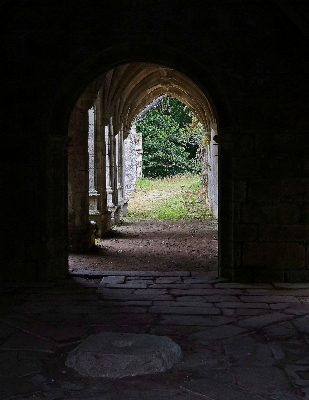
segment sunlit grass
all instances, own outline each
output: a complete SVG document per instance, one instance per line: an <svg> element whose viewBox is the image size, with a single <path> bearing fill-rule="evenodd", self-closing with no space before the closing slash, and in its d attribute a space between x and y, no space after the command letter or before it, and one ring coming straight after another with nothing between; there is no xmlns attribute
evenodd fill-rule
<svg viewBox="0 0 309 400"><path fill-rule="evenodd" d="M153 179L143 178L138 181L136 191L130 196L129 203L129 210L126 219L129 220L147 219L170 220L170 221L183 220L187 221L211 219L213 217L206 203L206 191L201 182L199 176L191 175L181 175L168 178L160 179Z"/></svg>

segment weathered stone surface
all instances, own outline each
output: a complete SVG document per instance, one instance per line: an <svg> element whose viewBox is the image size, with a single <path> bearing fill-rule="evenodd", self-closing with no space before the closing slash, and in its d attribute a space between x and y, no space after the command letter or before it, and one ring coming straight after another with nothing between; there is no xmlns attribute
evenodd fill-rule
<svg viewBox="0 0 309 400"><path fill-rule="evenodd" d="M291 318L290 316L279 313L274 312L269 314L251 317L240 322L237 324L243 327L248 327L255 328L262 327L287 320Z"/></svg>
<svg viewBox="0 0 309 400"><path fill-rule="evenodd" d="M199 332L194 334L190 336L190 338L195 339L202 343L206 341L227 338L235 336L243 333L247 330L231 325L221 325L223 326L216 327Z"/></svg>
<svg viewBox="0 0 309 400"><path fill-rule="evenodd" d="M39 351L49 353L53 353L55 350L55 343L50 340L47 340L37 336L20 331L17 331L11 335L0 347L0 349L5 350L22 350Z"/></svg>
<svg viewBox="0 0 309 400"><path fill-rule="evenodd" d="M107 332L92 336L87 339L70 353L66 360L66 366L73 368L79 373L84 376L119 378L127 376L132 376L163 372L169 369L182 358L182 353L180 347L169 338L151 335L126 334L113 332Z"/></svg>
<svg viewBox="0 0 309 400"><path fill-rule="evenodd" d="M180 307L174 306L176 307L168 306L154 306L150 307L150 312L162 314L171 314L192 315L219 315L221 311L217 308L211 306L213 305L206 304L205 307L195 307L189 306L185 307L185 306Z"/></svg>

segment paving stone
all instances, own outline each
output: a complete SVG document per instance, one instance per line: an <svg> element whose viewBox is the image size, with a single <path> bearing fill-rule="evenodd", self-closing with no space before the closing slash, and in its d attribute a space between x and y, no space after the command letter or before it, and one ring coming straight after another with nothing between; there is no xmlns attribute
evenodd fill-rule
<svg viewBox="0 0 309 400"><path fill-rule="evenodd" d="M209 302L217 303L218 302L238 302L240 301L238 297L230 295L220 294L222 295L215 295L207 296L203 296L203 298Z"/></svg>
<svg viewBox="0 0 309 400"><path fill-rule="evenodd" d="M284 373L276 366L263 366L263 367L248 365L242 365L232 366L230 369L231 374L234 376L237 383L240 387L247 388L252 394L252 392L264 397L273 399L284 400L294 400L297 398L294 390L287 380Z"/></svg>
<svg viewBox="0 0 309 400"><path fill-rule="evenodd" d="M216 288L231 289L273 289L273 287L271 284L265 283L255 283L251 284L239 283L218 283L214 285Z"/></svg>
<svg viewBox="0 0 309 400"><path fill-rule="evenodd" d="M309 345L303 339L298 336L294 337L292 337L288 339L282 340L275 342L276 343L280 345L281 349L281 353L284 353L284 358L285 364L297 364L303 362L304 358L304 357L308 356L309 352Z"/></svg>
<svg viewBox="0 0 309 400"><path fill-rule="evenodd" d="M176 277L180 276L189 277L191 272L187 271L122 271L110 270L108 271L101 271L97 272L97 275L103 276L107 276L112 275L110 276L121 275L130 276L143 277L147 276L160 277Z"/></svg>
<svg viewBox="0 0 309 400"><path fill-rule="evenodd" d="M26 396L30 396L31 400L33 399L32 394L36 393L38 388L34 385L25 378L20 378L17 380L15 376L14 378L0 378L0 399L7 399L9 400L18 398L22 393L22 400L24 400ZM40 400L44 398L45 397L41 397Z"/></svg>
<svg viewBox="0 0 309 400"><path fill-rule="evenodd" d="M230 365L234 364L236 365L240 363L244 363L248 364L248 361L252 362L256 346L256 342L253 337L249 335L244 335L240 337L234 337L230 338L225 342L224 347L225 353L228 358Z"/></svg>
<svg viewBox="0 0 309 400"><path fill-rule="evenodd" d="M181 277L177 276L178 277L158 277L155 279L155 283L160 284L169 284L180 283L182 282Z"/></svg>
<svg viewBox="0 0 309 400"><path fill-rule="evenodd" d="M123 275L118 275L114 276L106 276L100 281L100 285L113 284L119 284L124 283L125 279L125 276Z"/></svg>
<svg viewBox="0 0 309 400"><path fill-rule="evenodd" d="M131 326L138 325L149 325L153 323L153 316L148 313L123 312L116 312L108 314L104 313L100 313L88 314L84 316L85 323L107 325L111 326L116 325L114 326L133 325Z"/></svg>
<svg viewBox="0 0 309 400"><path fill-rule="evenodd" d="M62 388L66 390L73 391L78 391L82 390L85 386L85 385L86 384L82 383L66 382L61 385L61 389Z"/></svg>
<svg viewBox="0 0 309 400"><path fill-rule="evenodd" d="M184 352L184 357L182 362L179 367L185 371L189 370L189 371L193 370L197 372L197 377L206 376L207 378L208 368L219 368L225 370L229 367L229 365L221 340L216 342L212 342L208 345L204 343L205 344L196 344L192 346L190 352ZM206 374L203 372L206 371Z"/></svg>
<svg viewBox="0 0 309 400"><path fill-rule="evenodd" d="M86 276L95 277L101 277L105 275L115 275L118 273L123 274L123 272L119 271L95 271L79 269L77 270L73 269L71 270L70 271L70 275L73 277L88 277Z"/></svg>
<svg viewBox="0 0 309 400"><path fill-rule="evenodd" d="M151 335L146 335L126 334L112 332L108 333L102 333L92 336L87 339L67 356L66 361L66 366L73 368L80 374L84 376L100 377L119 378L126 376L132 376L163 372L171 368L175 363L179 363L182 357L182 353L179 346L167 337L162 337Z"/></svg>
<svg viewBox="0 0 309 400"><path fill-rule="evenodd" d="M309 315L307 315L302 317L294 319L293 319L292 323L296 329L300 332L305 333L309 333Z"/></svg>
<svg viewBox="0 0 309 400"><path fill-rule="evenodd" d="M131 299L134 298L137 300L159 301L173 301L174 299L174 297L170 294L163 294L161 295L153 293L148 293L150 294L145 293L141 293L135 294L135 292L133 296L131 296Z"/></svg>
<svg viewBox="0 0 309 400"><path fill-rule="evenodd" d="M273 285L276 289L309 289L309 283L280 283L274 282Z"/></svg>
<svg viewBox="0 0 309 400"><path fill-rule="evenodd" d="M274 313L263 314L265 315L256 316L237 322L237 325L247 328L258 328L277 323L286 320L291 319L291 316L290 316L280 313L272 312Z"/></svg>
<svg viewBox="0 0 309 400"><path fill-rule="evenodd" d="M293 325L294 321L288 322L290 321L285 321L285 322L269 326L265 328L264 329L264 333L265 332L269 340L281 340L292 337L297 335L297 332Z"/></svg>
<svg viewBox="0 0 309 400"><path fill-rule="evenodd" d="M178 302L197 302L204 301L204 297L202 296L178 296L174 299Z"/></svg>
<svg viewBox="0 0 309 400"><path fill-rule="evenodd" d="M269 341L269 346L271 349L276 360L280 362L280 363L284 362L285 358L286 358L286 354L282 347L281 342L275 341Z"/></svg>
<svg viewBox="0 0 309 400"><path fill-rule="evenodd" d="M231 308L235 309L240 308L244 309L245 308L249 308L255 309L253 308L264 309L268 309L270 308L268 304L264 303L245 303L238 301L240 302L227 302L215 303L215 306L221 308Z"/></svg>
<svg viewBox="0 0 309 400"><path fill-rule="evenodd" d="M110 288L128 289L126 288L134 289L146 289L148 285L147 281L142 281L138 282L134 281L130 281L122 284L115 283L111 283L105 284L105 287Z"/></svg>
<svg viewBox="0 0 309 400"><path fill-rule="evenodd" d="M264 397L252 392L251 390L247 390L246 388L238 387L236 385L223 383L213 379L203 377L203 379L198 379L188 383L185 383L181 386L188 389L190 393L195 394L196 399L198 398L202 398L214 400L266 400Z"/></svg>
<svg viewBox="0 0 309 400"><path fill-rule="evenodd" d="M303 366L305 365L295 365L291 364L293 365L287 365L285 369L288 374L292 377L296 384L300 386L304 386L308 387L309 385L309 365Z"/></svg>
<svg viewBox="0 0 309 400"><path fill-rule="evenodd" d="M290 307L290 303L272 303L274 304L270 304L269 303L270 309L275 310L283 310L289 307Z"/></svg>
<svg viewBox="0 0 309 400"><path fill-rule="evenodd" d="M171 290L178 290L176 289L185 290L191 290L202 289L202 290L206 288L205 284L194 284L178 283L173 284L161 283L155 283L157 284L149 285L149 289L156 289L165 288Z"/></svg>
<svg viewBox="0 0 309 400"><path fill-rule="evenodd" d="M153 301L147 300L120 300L118 301L113 301L107 302L106 301L105 306L109 307L118 306L151 306L153 303Z"/></svg>
<svg viewBox="0 0 309 400"><path fill-rule="evenodd" d="M96 293L98 293L105 296L103 297L106 298L114 298L131 297L134 291L134 289L118 289L120 288L115 289L103 287L101 287L97 289Z"/></svg>
<svg viewBox="0 0 309 400"><path fill-rule="evenodd" d="M198 342L202 343L206 341L207 342L211 340L217 340L234 336L239 335L247 331L245 329L232 325L222 325L222 326L211 328L210 329L201 331L190 336L190 339L198 340Z"/></svg>
<svg viewBox="0 0 309 400"><path fill-rule="evenodd" d="M191 306L183 307L153 306L148 310L152 313L165 314L175 314L196 315L219 315L221 311L217 308L213 307L193 307Z"/></svg>
<svg viewBox="0 0 309 400"><path fill-rule="evenodd" d="M283 312L286 314L289 314L297 316L307 315L309 312L309 304L307 303L296 303L291 306L291 305L282 311Z"/></svg>
<svg viewBox="0 0 309 400"><path fill-rule="evenodd" d="M202 271L191 271L190 276L199 278L200 277L205 278L203 279L207 280L205 279L210 280L218 278L217 275L217 271L204 271L200 270Z"/></svg>
<svg viewBox="0 0 309 400"><path fill-rule="evenodd" d="M0 321L0 343L10 335L16 328L13 326L6 323L2 321Z"/></svg>
<svg viewBox="0 0 309 400"><path fill-rule="evenodd" d="M272 311L265 309L260 309L242 308L234 310L236 311L237 315L242 316L250 316L259 315L263 315Z"/></svg>
<svg viewBox="0 0 309 400"><path fill-rule="evenodd" d="M196 396L194 394L187 391L181 388L177 389L169 387L165 387L159 390L154 389L150 390L134 390L134 389L122 391L121 393L117 395L117 400L169 400L173 399L178 400L196 400Z"/></svg>
<svg viewBox="0 0 309 400"><path fill-rule="evenodd" d="M160 321L160 324L165 325L176 325L199 326L208 326L212 327L226 324L232 322L233 318L222 316L193 316L171 315L164 315Z"/></svg>
<svg viewBox="0 0 309 400"><path fill-rule="evenodd" d="M213 287L212 284L204 280L206 279L199 277L192 278L194 277L187 278L185 277L184 276L183 281L184 283L189 284L202 284L209 288Z"/></svg>
<svg viewBox="0 0 309 400"><path fill-rule="evenodd" d="M235 309L221 309L222 314L225 316L236 316L237 314Z"/></svg>
<svg viewBox="0 0 309 400"><path fill-rule="evenodd" d="M22 304L23 305L13 307L14 312L19 313L28 313L32 314L33 313L38 313L53 312L57 309L56 308L55 302L51 301L27 301Z"/></svg>
<svg viewBox="0 0 309 400"><path fill-rule="evenodd" d="M163 288L161 289L138 289L134 291L134 295L148 295L146 294L153 295L163 295L168 294L168 290Z"/></svg>
<svg viewBox="0 0 309 400"><path fill-rule="evenodd" d="M204 299L204 301L197 302L175 301L153 301L153 306L158 306L177 307L197 307L201 308L203 307L208 308L212 308L213 306L213 304L211 303L207 303Z"/></svg>
<svg viewBox="0 0 309 400"><path fill-rule="evenodd" d="M240 296L240 300L244 302L248 302L252 303L257 302L261 302L261 300L265 303L294 303L294 302L298 303L299 301L296 297L292 296L285 296L276 295L272 296L263 296L261 299L261 296Z"/></svg>
<svg viewBox="0 0 309 400"><path fill-rule="evenodd" d="M49 353L54 353L56 347L54 342L42 338L37 336L20 331L15 331L0 347L0 349L7 350L22 350L39 351Z"/></svg>
<svg viewBox="0 0 309 400"><path fill-rule="evenodd" d="M171 289L168 291L172 294L176 296L182 296L186 295L191 296L204 296L216 294L222 294L222 291L218 289L212 289L214 288L208 289L203 289L193 288L191 289Z"/></svg>

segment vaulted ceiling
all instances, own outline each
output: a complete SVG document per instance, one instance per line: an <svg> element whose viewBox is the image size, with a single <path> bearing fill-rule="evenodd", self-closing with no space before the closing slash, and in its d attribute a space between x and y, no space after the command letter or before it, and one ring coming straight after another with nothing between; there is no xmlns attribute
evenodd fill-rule
<svg viewBox="0 0 309 400"><path fill-rule="evenodd" d="M102 118L107 122L112 116L115 128L123 126L125 133L129 131L132 124L137 115L150 103L155 99L164 94L170 95L178 99L188 106L203 125L207 131L211 123L215 121L213 111L209 102L205 95L195 83L183 74L173 69L164 66L153 64L136 62L115 67L103 76L99 78L84 92L83 96L93 97L95 91L102 97L102 110L103 114Z"/></svg>

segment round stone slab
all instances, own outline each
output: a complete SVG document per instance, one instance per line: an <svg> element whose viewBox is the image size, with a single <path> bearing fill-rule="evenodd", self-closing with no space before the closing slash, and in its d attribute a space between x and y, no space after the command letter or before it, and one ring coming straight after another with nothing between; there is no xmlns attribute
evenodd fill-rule
<svg viewBox="0 0 309 400"><path fill-rule="evenodd" d="M98 377L119 378L127 376L132 376L165 372L182 359L182 354L180 346L165 336L111 332L106 332L91 336L68 354L65 364L69 367L73 368L80 374L84 376Z"/></svg>

